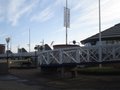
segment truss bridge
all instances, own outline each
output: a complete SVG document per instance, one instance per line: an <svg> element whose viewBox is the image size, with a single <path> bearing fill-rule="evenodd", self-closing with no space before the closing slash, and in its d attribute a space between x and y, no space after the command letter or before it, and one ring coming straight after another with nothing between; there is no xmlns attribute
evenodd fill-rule
<svg viewBox="0 0 120 90"><path fill-rule="evenodd" d="M12 53L8 55L9 59L13 59L12 60L16 58L19 60L20 59L26 59L24 58L29 57L35 60L37 60L37 65L41 67L52 67L57 66L55 67L64 66L81 65L87 64L91 64L108 63L115 63L120 62L120 45L101 45L103 46L98 46L84 47L80 47L66 48L62 49L48 50L39 52L37 51L38 52L22 53ZM7 57L7 55L5 54L0 54L0 59L6 59Z"/></svg>

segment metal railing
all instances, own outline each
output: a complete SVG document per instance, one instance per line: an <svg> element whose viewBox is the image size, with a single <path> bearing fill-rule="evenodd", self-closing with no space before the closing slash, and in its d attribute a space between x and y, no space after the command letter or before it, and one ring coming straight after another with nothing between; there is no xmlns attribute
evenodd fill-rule
<svg viewBox="0 0 120 90"><path fill-rule="evenodd" d="M36 52L36 54L39 66L40 65L44 65L57 64L61 64L68 63L66 64L73 63L80 64L80 63L99 62L100 62L99 59L99 46L92 46L90 47L79 47L62 49L48 50L49 51ZM102 55L101 56L101 62L110 61L120 61L120 45L102 45L101 48ZM35 52L30 52L32 53L17 53L9 54L9 57L35 57ZM0 58L5 58L6 56L6 54L2 54L1 53Z"/></svg>

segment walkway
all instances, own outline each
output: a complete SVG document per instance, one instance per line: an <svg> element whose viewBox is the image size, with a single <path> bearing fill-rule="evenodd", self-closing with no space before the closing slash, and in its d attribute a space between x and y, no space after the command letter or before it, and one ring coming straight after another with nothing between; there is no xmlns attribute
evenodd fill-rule
<svg viewBox="0 0 120 90"><path fill-rule="evenodd" d="M40 87L36 86L32 86L24 84L24 82L28 81L23 79L24 80L22 80L12 75L6 75L4 76L0 76L0 90L41 90Z"/></svg>
<svg viewBox="0 0 120 90"><path fill-rule="evenodd" d="M39 71L35 69L22 69L24 70L19 69L15 69L10 71L10 73L13 75L4 76L0 76L0 90L119 90L120 88L120 76L111 76L105 75L107 76L85 75L79 75L79 77L77 78L63 78L54 77L54 76L50 74L46 76L46 75L44 76L40 75Z"/></svg>

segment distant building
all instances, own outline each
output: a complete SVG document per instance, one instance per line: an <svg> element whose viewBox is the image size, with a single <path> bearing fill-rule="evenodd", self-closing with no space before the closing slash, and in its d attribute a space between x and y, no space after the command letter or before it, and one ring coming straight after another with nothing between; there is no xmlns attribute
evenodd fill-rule
<svg viewBox="0 0 120 90"><path fill-rule="evenodd" d="M43 45L36 45L34 48L35 50L40 51L48 50L52 50L50 46L47 44Z"/></svg>
<svg viewBox="0 0 120 90"><path fill-rule="evenodd" d="M24 48L19 48L18 51L18 53L23 53L28 51Z"/></svg>
<svg viewBox="0 0 120 90"><path fill-rule="evenodd" d="M6 53L11 54L12 54L12 51L10 50L6 50Z"/></svg>
<svg viewBox="0 0 120 90"><path fill-rule="evenodd" d="M44 47L45 50L52 50L50 46L47 44L45 44Z"/></svg>
<svg viewBox="0 0 120 90"><path fill-rule="evenodd" d="M116 44L120 44L120 23L116 25L101 32L101 35L102 45L110 45L113 44L111 45ZM96 45L100 44L99 43L99 33L97 33L97 34L90 37L81 41L81 43L87 46Z"/></svg>
<svg viewBox="0 0 120 90"><path fill-rule="evenodd" d="M4 54L5 52L5 44L0 44L0 54Z"/></svg>

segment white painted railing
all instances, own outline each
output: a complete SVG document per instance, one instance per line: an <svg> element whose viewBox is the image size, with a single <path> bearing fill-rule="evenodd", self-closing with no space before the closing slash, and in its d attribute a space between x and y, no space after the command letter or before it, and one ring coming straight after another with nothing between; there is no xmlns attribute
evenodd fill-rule
<svg viewBox="0 0 120 90"><path fill-rule="evenodd" d="M101 57L101 61L99 61L99 46L87 47L72 48L66 49L61 49L49 51L39 53L38 56L38 61L39 65L45 64L44 65L56 64L71 63L75 63L79 64L82 63L97 62L112 61L120 60L120 45L104 45L106 46L101 46L101 53L102 53Z"/></svg>
<svg viewBox="0 0 120 90"><path fill-rule="evenodd" d="M78 64L83 63L94 62L98 62L111 61L120 60L120 45L103 45L105 46L101 46L101 61L99 61L99 46L86 47L82 47L62 49L58 49L46 51L40 52L23 53L9 54L10 59L12 57L33 57L37 56L38 64L41 65L59 64L68 63L74 63ZM6 58L8 56L5 54L1 54L0 56L1 60L2 58Z"/></svg>

